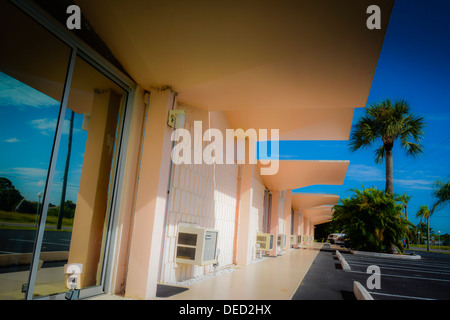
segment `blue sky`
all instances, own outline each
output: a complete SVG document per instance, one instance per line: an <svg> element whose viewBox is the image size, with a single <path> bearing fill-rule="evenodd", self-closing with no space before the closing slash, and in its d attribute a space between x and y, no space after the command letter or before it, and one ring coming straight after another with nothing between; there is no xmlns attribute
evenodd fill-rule
<svg viewBox="0 0 450 320"><path fill-rule="evenodd" d="M424 153L419 159L409 158L397 145L394 151L394 191L399 194L406 193L412 197L408 209L410 220L417 224L415 215L421 205L431 205L434 199L431 194L433 181L448 180L450 172L450 135L448 130L450 122L450 27L448 16L450 12L450 0L397 0L393 10L368 100L368 105L386 98L408 100L413 112L424 117L427 124L425 137L423 141ZM42 191L47 172L59 103L45 95L5 75L0 72L0 150L0 176L8 177L27 199L37 201L37 192ZM385 182L384 164L376 164L371 150L351 153L348 148L348 141L281 141L280 146L281 159L351 160L343 186L313 186L295 190L299 192L330 193L344 197L352 195L348 189L374 186L384 190ZM81 130L82 116L77 115L76 119L67 198L75 202L87 133ZM55 179L55 186L50 202L58 205L67 144L67 130L64 130ZM432 229L450 234L450 206L444 209L435 213L430 222ZM358 120L363 112L364 108L355 110L354 123Z"/></svg>
<svg viewBox="0 0 450 320"><path fill-rule="evenodd" d="M387 98L396 99L406 99L411 107L411 111L424 117L426 123L425 136L423 141L424 153L420 158L407 157L397 144L394 153L394 193L406 193L412 197L408 205L408 217L414 224L419 221L415 216L421 205L431 206L434 199L432 195L432 185L435 180L449 181L450 175L450 134L449 130L450 118L450 27L448 16L450 12L450 1L446 0L396 0L368 99L368 105ZM280 144L281 158L337 160L350 160L350 164L343 186L313 186L295 190L299 192L312 192L337 194L341 197L351 196L350 188L361 188L361 183L368 187L375 186L381 190L385 189L385 174L384 163L379 165L374 162L373 149L351 153L348 148L348 141L292 142L284 142ZM450 206L435 213L430 220L430 225L435 232L450 233ZM364 112L364 107L355 111L353 123L357 121Z"/></svg>
<svg viewBox="0 0 450 320"><path fill-rule="evenodd" d="M5 74L0 71L0 148L1 152L0 163L0 176L8 178L28 201L38 201L38 193L44 190L53 142L60 103L46 95ZM76 114L74 124L72 150L69 171L66 200L76 201L87 132L81 130L82 116ZM67 151L67 147L70 113L67 111L61 142L50 202L58 206L61 194L64 167Z"/></svg>

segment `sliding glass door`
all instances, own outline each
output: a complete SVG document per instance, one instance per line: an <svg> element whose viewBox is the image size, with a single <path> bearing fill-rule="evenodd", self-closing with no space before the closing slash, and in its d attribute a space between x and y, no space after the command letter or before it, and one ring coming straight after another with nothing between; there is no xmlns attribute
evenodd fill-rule
<svg viewBox="0 0 450 320"><path fill-rule="evenodd" d="M0 42L2 46L0 53L0 300L27 299L59 295L69 289L64 266L70 263L76 263L84 266L78 279L77 288L81 289L100 286L104 260L111 201L114 194L114 184L119 151L119 144L128 92L107 77L77 54L77 48L68 46L11 4L3 0L0 4Z"/></svg>

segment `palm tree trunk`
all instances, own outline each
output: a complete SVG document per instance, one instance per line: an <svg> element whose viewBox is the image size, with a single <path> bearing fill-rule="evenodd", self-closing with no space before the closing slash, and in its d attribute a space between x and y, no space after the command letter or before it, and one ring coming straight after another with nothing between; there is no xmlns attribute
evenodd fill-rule
<svg viewBox="0 0 450 320"><path fill-rule="evenodd" d="M383 146L385 146L386 166L386 183L385 192L390 194L393 195L393 152L392 154L393 145L392 143L388 143ZM390 243L389 248L390 253L394 253L395 249L394 243Z"/></svg>
<svg viewBox="0 0 450 320"><path fill-rule="evenodd" d="M429 221L429 215L427 218L427 251L430 251L430 236Z"/></svg>
<svg viewBox="0 0 450 320"><path fill-rule="evenodd" d="M407 209L407 205L406 204L404 208L405 216L406 220L408 221ZM407 249L410 249L410 242L408 238L406 240Z"/></svg>
<svg viewBox="0 0 450 320"><path fill-rule="evenodd" d="M385 149L386 157L385 161L386 165L386 183L385 192L391 194L392 196L393 192L393 154L392 150L393 148L393 144L385 144Z"/></svg>

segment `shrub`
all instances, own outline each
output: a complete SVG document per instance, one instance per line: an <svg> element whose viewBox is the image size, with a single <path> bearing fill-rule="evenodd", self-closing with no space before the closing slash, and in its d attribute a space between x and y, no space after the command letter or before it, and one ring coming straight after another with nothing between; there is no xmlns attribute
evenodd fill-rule
<svg viewBox="0 0 450 320"><path fill-rule="evenodd" d="M375 188L367 189L363 187L362 190L352 189L355 195L349 198L345 198L338 204L334 207L333 223L342 230L344 230L350 244L350 247L356 250L381 252L386 251L392 252L392 245L396 246L403 253L403 246L402 241L409 232L410 223L405 219L402 210L402 205L390 194Z"/></svg>

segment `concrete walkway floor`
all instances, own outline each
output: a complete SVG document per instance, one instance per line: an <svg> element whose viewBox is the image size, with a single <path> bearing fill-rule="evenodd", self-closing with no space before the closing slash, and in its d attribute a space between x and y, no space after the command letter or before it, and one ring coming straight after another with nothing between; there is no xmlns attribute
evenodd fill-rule
<svg viewBox="0 0 450 320"><path fill-rule="evenodd" d="M312 243L305 248L297 249L292 249L276 257L270 257L258 262L250 264L233 272L224 274L214 278L193 284L185 291L167 298L156 298L162 300L290 300L293 296L315 259L323 245L322 243Z"/></svg>

